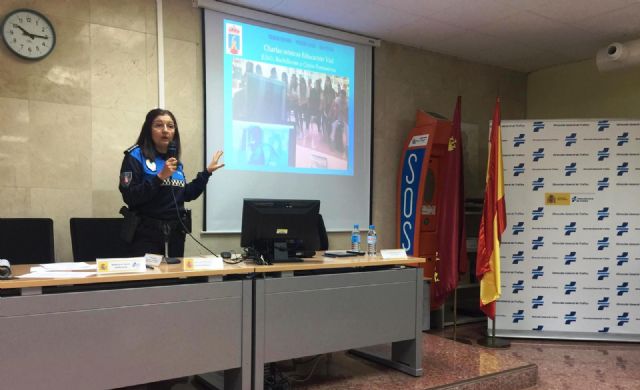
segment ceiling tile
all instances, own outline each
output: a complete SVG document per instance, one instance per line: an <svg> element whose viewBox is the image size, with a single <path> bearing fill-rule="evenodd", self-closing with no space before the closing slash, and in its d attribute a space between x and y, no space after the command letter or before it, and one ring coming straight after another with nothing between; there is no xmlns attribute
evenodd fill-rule
<svg viewBox="0 0 640 390"><path fill-rule="evenodd" d="M372 0L375 4L421 16L429 16L444 9L454 6L462 0Z"/></svg>
<svg viewBox="0 0 640 390"><path fill-rule="evenodd" d="M494 0L460 0L456 5L430 15L430 18L443 22L467 28L472 28L489 23L496 23L500 20L516 12L516 8L506 7L501 3Z"/></svg>
<svg viewBox="0 0 640 390"><path fill-rule="evenodd" d="M599 33L601 37L611 41L626 41L640 38L640 4L635 4L631 6L594 17L582 20L578 26L584 29L588 29Z"/></svg>
<svg viewBox="0 0 640 390"><path fill-rule="evenodd" d="M538 4L527 9L536 14L547 17L551 19L567 23L574 23L583 19L599 15L623 8L632 4L637 3L637 0L580 0L580 2L562 1L554 1Z"/></svg>

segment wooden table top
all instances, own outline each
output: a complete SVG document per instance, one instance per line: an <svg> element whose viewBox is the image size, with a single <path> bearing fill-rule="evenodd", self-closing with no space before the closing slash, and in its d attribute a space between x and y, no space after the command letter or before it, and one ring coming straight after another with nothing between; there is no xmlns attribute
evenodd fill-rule
<svg viewBox="0 0 640 390"><path fill-rule="evenodd" d="M167 279L174 278L185 278L203 276L218 276L238 274L261 273L344 268L365 267L391 265L414 265L425 262L425 258L410 257L403 259L383 259L380 255L373 257L365 256L343 257L334 258L330 257L325 257L319 252L315 257L306 259L302 262L292 263L276 263L272 265L258 265L247 262L242 262L235 264L224 264L223 269L213 270L183 271L183 263L169 265L164 263L158 268L141 273L116 273L74 278L21 279L16 277L30 272L30 268L40 264L24 265L14 265L12 268L13 279L0 280L0 290L5 289L27 288L102 283Z"/></svg>

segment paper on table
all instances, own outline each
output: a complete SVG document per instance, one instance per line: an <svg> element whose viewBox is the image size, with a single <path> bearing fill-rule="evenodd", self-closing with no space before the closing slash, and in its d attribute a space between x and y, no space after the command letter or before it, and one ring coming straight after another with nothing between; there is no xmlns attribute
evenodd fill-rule
<svg viewBox="0 0 640 390"><path fill-rule="evenodd" d="M89 264L85 262L62 262L60 263L56 263L40 264L44 269L48 271L84 271L95 270L97 269L95 264Z"/></svg>
<svg viewBox="0 0 640 390"><path fill-rule="evenodd" d="M58 271L52 272L43 271L39 272L33 272L17 276L17 278L77 278L81 278L91 276L97 274L94 272L72 272Z"/></svg>

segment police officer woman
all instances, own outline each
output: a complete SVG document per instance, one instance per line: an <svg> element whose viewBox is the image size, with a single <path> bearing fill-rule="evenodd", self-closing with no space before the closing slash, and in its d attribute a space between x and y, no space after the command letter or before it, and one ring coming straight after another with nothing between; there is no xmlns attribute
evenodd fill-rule
<svg viewBox="0 0 640 390"><path fill-rule="evenodd" d="M183 257L184 251L185 234L182 223L187 223L184 203L196 199L204 190L212 173L223 166L219 161L223 152L217 151L208 166L195 177L190 183L186 182L182 164L179 160L180 154L180 136L176 119L170 111L162 109L152 109L146 116L136 144L126 150L120 172L120 181L119 188L131 214L136 216L137 225L131 243L133 256L142 256L146 253L165 254L165 239L169 244L169 257Z"/></svg>

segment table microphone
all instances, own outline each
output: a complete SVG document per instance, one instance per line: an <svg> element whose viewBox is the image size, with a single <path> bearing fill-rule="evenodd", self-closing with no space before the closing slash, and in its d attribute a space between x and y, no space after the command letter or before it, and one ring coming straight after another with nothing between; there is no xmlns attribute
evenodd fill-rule
<svg viewBox="0 0 640 390"><path fill-rule="evenodd" d="M11 277L11 269L9 261L5 259L0 259L0 279L10 279Z"/></svg>

